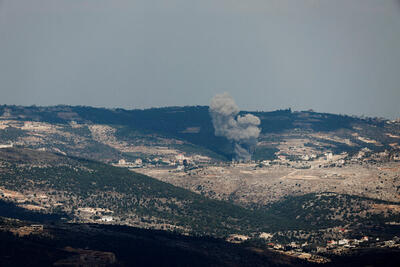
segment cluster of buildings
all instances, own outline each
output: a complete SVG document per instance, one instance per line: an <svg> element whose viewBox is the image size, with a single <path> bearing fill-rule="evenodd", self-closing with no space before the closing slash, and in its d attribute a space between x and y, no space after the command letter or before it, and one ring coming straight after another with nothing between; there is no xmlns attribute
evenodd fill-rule
<svg viewBox="0 0 400 267"><path fill-rule="evenodd" d="M120 159L117 164L113 164L114 166L130 168L138 168L143 167L143 163L142 159L138 158L133 162L126 161L125 159Z"/></svg>
<svg viewBox="0 0 400 267"><path fill-rule="evenodd" d="M352 163L358 163L362 164L362 162L368 163L381 162L396 161L400 161L400 150L385 150L381 152L375 152L370 149L365 147L352 156L345 152L338 154L334 154L331 152L326 152L320 155L312 154L307 154L295 156L290 157L290 156L279 154L275 160L264 160L260 162L261 167L262 166L281 165L290 166L294 168L309 168L313 165L318 164L318 167L341 167L347 164ZM294 161L293 158L297 158Z"/></svg>
<svg viewBox="0 0 400 267"><path fill-rule="evenodd" d="M134 168L151 167L157 166L158 167L167 167L172 169L175 168L179 171L184 169L189 166L195 166L198 164L203 164L208 163L212 160L208 157L200 155L187 156L182 153L178 154L165 157L160 157L148 158L144 159L138 158L133 162L130 162L124 159L121 159L117 162L112 165L119 167Z"/></svg>
<svg viewBox="0 0 400 267"><path fill-rule="evenodd" d="M326 246L323 246L317 247L317 252L326 252L330 250L341 250L346 249L355 248L361 244L362 243L370 241L368 236L364 236L360 239L346 239L346 238L335 240L329 240L327 241Z"/></svg>
<svg viewBox="0 0 400 267"><path fill-rule="evenodd" d="M378 237L363 236L359 239L353 238L346 238L328 239L324 245L319 242L315 244L307 242L297 242L291 241L288 243L281 243L274 240L274 234L270 233L260 233L257 238L265 240L266 247L271 250L291 256L307 260L308 261L318 263L325 263L330 261L327 257L332 254L339 255L361 247L370 247L393 248L400 248L400 237L395 236L390 240L382 240ZM225 240L232 243L241 243L251 239L249 236L236 234L232 234ZM339 229L344 233L348 231L345 229Z"/></svg>

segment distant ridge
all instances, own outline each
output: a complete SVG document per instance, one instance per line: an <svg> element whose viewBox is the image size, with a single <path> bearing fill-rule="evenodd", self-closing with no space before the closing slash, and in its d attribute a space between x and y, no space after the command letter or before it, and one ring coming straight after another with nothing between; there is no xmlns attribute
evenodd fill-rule
<svg viewBox="0 0 400 267"><path fill-rule="evenodd" d="M19 121L37 121L55 124L69 124L73 122L80 124L101 124L125 128L123 131L125 136L133 131L139 131L145 134L158 134L166 137L179 139L204 148L214 152L229 161L233 156L232 144L225 138L215 136L213 127L207 106L195 106L171 107L127 110L119 108L112 109L83 106L68 106L64 105L44 107L31 106L27 107L19 106L4 105L0 107L1 120L11 119ZM354 131L354 126L361 128L368 128L374 139L380 136L379 141L385 145L389 145L390 140L384 140L385 137L379 134L383 129L389 125L387 120L376 118L362 118L309 111L293 112L289 109L267 112L245 112L255 115L261 119L261 135L274 134L297 130L329 132L333 131L344 130ZM376 128L375 132L371 127Z"/></svg>

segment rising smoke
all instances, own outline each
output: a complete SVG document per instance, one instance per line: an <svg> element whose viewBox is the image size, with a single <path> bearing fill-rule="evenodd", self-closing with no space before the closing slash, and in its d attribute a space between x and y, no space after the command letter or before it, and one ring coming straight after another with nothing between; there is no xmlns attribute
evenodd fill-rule
<svg viewBox="0 0 400 267"><path fill-rule="evenodd" d="M209 108L216 136L222 136L233 142L236 159L242 161L247 161L251 159L251 156L257 143L257 140L260 133L260 119L254 115L248 114L242 116L238 115L239 109L234 100L228 93L223 93L215 96L211 101L210 108Z"/></svg>

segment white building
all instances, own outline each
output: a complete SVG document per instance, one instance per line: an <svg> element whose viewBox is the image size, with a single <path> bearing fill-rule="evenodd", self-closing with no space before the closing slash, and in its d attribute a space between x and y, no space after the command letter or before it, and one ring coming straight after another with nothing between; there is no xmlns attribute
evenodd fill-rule
<svg viewBox="0 0 400 267"><path fill-rule="evenodd" d="M328 152L326 153L325 154L326 160L332 160L333 158L333 153L332 152Z"/></svg>
<svg viewBox="0 0 400 267"><path fill-rule="evenodd" d="M263 233L260 234L259 237L267 240L271 239L273 236L272 234L263 232Z"/></svg>
<svg viewBox="0 0 400 267"><path fill-rule="evenodd" d="M113 221L113 217L111 216L103 216L100 220L103 222L109 222Z"/></svg>
<svg viewBox="0 0 400 267"><path fill-rule="evenodd" d="M0 144L0 148L12 148L13 146L12 142L11 144Z"/></svg>

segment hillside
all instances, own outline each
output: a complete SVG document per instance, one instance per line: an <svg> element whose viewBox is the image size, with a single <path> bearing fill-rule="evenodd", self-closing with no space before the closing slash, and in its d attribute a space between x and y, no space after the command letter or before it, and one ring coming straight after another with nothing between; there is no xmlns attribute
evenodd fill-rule
<svg viewBox="0 0 400 267"><path fill-rule="evenodd" d="M28 221L4 218L0 217L0 266L7 266L111 266L202 266L333 266L391 266L400 259L400 253L395 249L377 249L361 248L351 254L335 255L330 262L323 264L310 263L305 260L267 249L255 244L231 244L219 239L183 236L178 234L160 231L140 229L131 227L91 224L65 224L61 223L39 224Z"/></svg>
<svg viewBox="0 0 400 267"><path fill-rule="evenodd" d="M124 226L118 226L91 224L40 224L39 229L35 230L32 222L4 218L0 218L0 266L114 266L226 266L303 266L307 261L292 258L269 251L261 251L238 244L231 244L219 239L182 236L178 234L162 231L148 230Z"/></svg>
<svg viewBox="0 0 400 267"><path fill-rule="evenodd" d="M395 221L399 219L399 203L379 200L334 194L318 195L314 194L287 198L263 208L249 209L222 200L213 200L192 192L135 172L93 161L26 149L6 148L0 150L0 192L3 199L17 203L20 207L47 213L64 214L73 221L123 224L156 229L171 230L185 233L225 237L232 234L256 235L261 232L272 232L299 229L307 230L328 228L363 221ZM378 205L393 205L389 213L379 210Z"/></svg>
<svg viewBox="0 0 400 267"><path fill-rule="evenodd" d="M29 107L2 105L0 109L2 127L0 127L0 142L5 143L13 142L27 147L47 149L82 157L111 162L123 157L130 159L147 157L152 158L182 153L203 155L218 160L230 160L234 154L232 144L225 138L215 136L207 106L199 106L156 108L141 110L109 109L77 106ZM341 115L319 113L310 111L293 112L289 109L270 112L248 112L259 117L261 121L261 134L254 158L259 160L276 158L276 152L289 153L283 146L297 139L296 149L309 149L319 154L327 151L355 153L366 147L374 151L380 151L398 149L400 124L381 119L365 118L365 119ZM162 147L162 151L154 151L153 147ZM292 156L300 156L298 152Z"/></svg>
<svg viewBox="0 0 400 267"><path fill-rule="evenodd" d="M175 107L140 110L132 110L61 106L43 107L0 106L0 215L26 220L59 221L82 224L122 225L161 230L195 236L212 236L266 251L276 250L293 258L306 259L310 262L333 262L336 257L347 253L357 255L359 249L396 249L400 246L400 176L400 122L382 119L361 118L308 111L296 112L285 110L270 112L250 112L261 119L261 132L250 162L233 162L233 144L224 138L215 136L208 107Z"/></svg>
<svg viewBox="0 0 400 267"><path fill-rule="evenodd" d="M91 222L108 222L160 229L171 230L187 233L223 236L234 233L247 233L263 231L278 226L282 218L269 215L264 212L246 209L223 201L212 200L186 190L128 170L124 168L119 168L92 161L30 150L12 148L0 150L0 186L3 199L15 201L25 208L50 213L65 213L72 217L74 221Z"/></svg>
<svg viewBox="0 0 400 267"><path fill-rule="evenodd" d="M257 266L283 264L269 261L273 250L278 250L284 264L306 264L298 259L305 259L309 262L330 262L332 257L339 261L353 261L336 256L344 252L342 247L335 247L329 255L321 254L317 248L325 247L328 240L352 240L356 245L364 235L372 239L363 246L367 248L381 246L390 248L400 242L397 238L400 233L400 206L399 202L328 192L291 195L264 206L234 204L235 200L216 200L124 168L111 166L100 162L41 151L18 148L1 148L0 153L0 215L10 218L40 222L48 225L48 235L38 238L30 233L32 226L13 226L11 230L0 225L3 231L29 231L27 239L19 239L8 234L1 234L14 246L7 248L21 253L20 247L26 248L28 255L41 247L49 252L47 260L76 261L77 255L94 253L98 257L114 258L108 252L112 251L123 262L129 262L133 256L145 261L144 254L126 255L119 245L108 241L108 246L101 246L103 241L122 237L128 246L138 246L138 242L147 246L142 248L146 254L149 248L168 251L183 243L183 250L178 249L179 263L186 264L183 253L190 253L201 262L214 262L217 266L234 265L229 259L235 250ZM158 243L167 235L164 231L192 236L189 240L182 236L165 237L171 239L166 247ZM243 243L243 247L236 248L221 241L208 240L209 235L235 243ZM121 225L163 231L159 232L142 232L136 229L125 228ZM83 234L87 237L85 244L74 238ZM60 226L60 222L77 224ZM218 251L209 253L209 246ZM58 243L55 250L51 242ZM250 253L246 247L258 253ZM396 249L391 256L397 257ZM137 237L138 233L147 237ZM57 239L48 239L49 235ZM198 240L194 236L204 237ZM240 266L247 266L244 261ZM68 239L63 238L67 232Z"/></svg>

